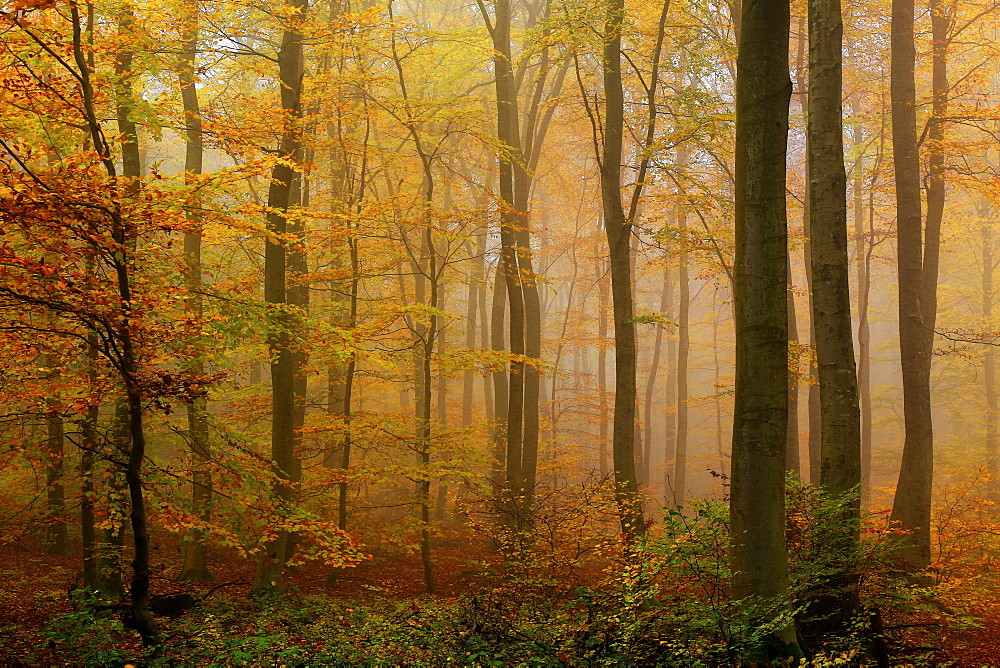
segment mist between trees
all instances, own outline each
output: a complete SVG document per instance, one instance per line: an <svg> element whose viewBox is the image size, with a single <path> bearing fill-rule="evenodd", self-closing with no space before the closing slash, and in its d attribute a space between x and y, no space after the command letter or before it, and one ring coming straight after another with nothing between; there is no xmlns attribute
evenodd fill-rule
<svg viewBox="0 0 1000 668"><path fill-rule="evenodd" d="M174 2L19 0L0 9L0 278L2 551L40 558L38 581L61 591L58 612L6 614L25 646L48 637L43 653L0 655L12 661L358 664L732 665L778 661L871 665L969 658L986 636L962 637L971 622L995 615L997 419L995 292L997 175L996 44L1000 7L990 2L892 0L888 3L574 0ZM257 622L225 634L213 625L224 616ZM409 605L391 595L388 581L409 583ZM426 620L419 640L403 631L416 615Z"/></svg>

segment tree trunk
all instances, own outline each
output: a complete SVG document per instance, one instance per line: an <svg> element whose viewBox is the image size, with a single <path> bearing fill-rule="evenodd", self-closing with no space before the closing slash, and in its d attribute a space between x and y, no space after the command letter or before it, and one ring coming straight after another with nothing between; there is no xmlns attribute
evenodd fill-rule
<svg viewBox="0 0 1000 668"><path fill-rule="evenodd" d="M653 414L652 407L654 402L656 381L660 364L664 326L658 326L656 332L651 367L647 380L644 407L645 442L649 445L649 456L646 463L649 468L647 478L652 486L652 453L653 425ZM659 308L661 313L666 314L670 308L672 296L672 285L670 279L670 267L668 261L664 266Z"/></svg>
<svg viewBox="0 0 1000 668"><path fill-rule="evenodd" d="M914 0L893 0L892 7L890 88L897 209L897 256L899 327L903 392L905 437L899 477L890 519L907 533L900 541L898 555L908 569L916 571L929 567L931 554L930 526L934 452L930 386L931 357L934 335L940 228L944 205L944 157L941 150L943 116L947 109L947 85L945 59L948 20L937 0L931 1L933 102L927 137L929 146L926 229L922 229L920 161L916 123Z"/></svg>
<svg viewBox="0 0 1000 668"><path fill-rule="evenodd" d="M496 493L503 488L506 477L506 454L509 383L508 372L504 369L498 369L492 373L492 386L494 402L494 418L491 424L491 435L493 455L491 463L494 467L491 478ZM505 259L502 248L495 271L490 324L490 348L496 352L502 352L507 350L504 333L507 293Z"/></svg>
<svg viewBox="0 0 1000 668"><path fill-rule="evenodd" d="M798 315L795 303L793 276L789 257L788 278L788 334L791 353L789 361L788 439L786 445L786 469L801 478L802 472L801 466L799 408L800 380L799 376L801 351L798 327ZM804 111L806 98L804 81L806 36L805 29L805 18L800 18L798 28L797 51L795 63L796 83ZM805 226L808 219L808 212L806 209L803 221ZM808 193L806 193L804 208L808 209ZM808 192L808 177L805 188ZM807 277L810 268L806 267Z"/></svg>
<svg viewBox="0 0 1000 668"><path fill-rule="evenodd" d="M268 336L268 346L271 356L272 423L271 436L271 457L278 480L273 491L278 501L278 515L286 513L293 498L292 482L296 469L295 392L296 358L292 348L291 333L295 323L284 309L289 302L287 275L288 250L281 236L288 232L288 212L292 205L293 182L300 177L292 165L302 161L302 141L300 128L303 61L303 46L300 25L307 11L308 0L284 0L290 14L288 26L283 33L278 58L281 104L287 118L283 129L279 153L287 162L278 163L273 167L268 196L267 230L277 237L269 236L265 242L264 292L266 301L273 309L270 316L273 320ZM288 531L280 531L277 538L267 543L260 558L251 591L255 594L281 591L289 541Z"/></svg>
<svg viewBox="0 0 1000 668"><path fill-rule="evenodd" d="M809 0L809 27L810 41L808 114L812 283L814 328L821 410L821 483L824 493L837 500L855 491L861 483L861 444L859 399L852 333L847 222L847 186L843 152L842 57L843 25L839 0ZM829 538L838 553L848 558L847 571L835 573L830 585L837 591L823 596L820 607L832 617L823 623L842 630L849 622L858 604L857 576L853 574L855 564L849 558L857 548L859 537L859 499L855 496L842 506L842 523Z"/></svg>
<svg viewBox="0 0 1000 668"><path fill-rule="evenodd" d="M634 430L636 406L636 348L630 252L631 248L632 224L625 214L621 199L621 170L624 127L624 100L621 59L621 33L625 14L624 0L609 0L604 28L603 73L606 103L603 157L601 161L601 188L605 230L608 239L611 274L612 307L615 341L615 394L612 449L616 491L622 532L632 540L645 534L645 523L636 475L634 444Z"/></svg>
<svg viewBox="0 0 1000 668"><path fill-rule="evenodd" d="M736 220L735 293L736 371L730 517L732 540L732 596L737 600L754 595L779 605L789 585L784 527L784 490L788 399L787 276L788 257L785 194L785 175L788 109L791 91L788 68L789 0L763 0L743 5L736 91L736 151L735 174ZM790 623L776 634L789 649L780 656L800 655L794 625Z"/></svg>
<svg viewBox="0 0 1000 668"><path fill-rule="evenodd" d="M65 514L65 495L63 483L64 437L64 420L60 412L60 406L58 400L48 400L47 405L50 413L46 416L47 430L47 473L46 477L47 519L48 524L45 545L45 554L64 555L70 554L71 548ZM53 366L57 363L53 360L49 366Z"/></svg>
<svg viewBox="0 0 1000 668"><path fill-rule="evenodd" d="M594 253L597 264L598 300L598 326L597 375L599 408L598 459L599 470L602 476L606 476L609 472L608 451L608 424L607 385L607 372L608 300L609 302L607 279L604 274L605 269L599 253Z"/></svg>
<svg viewBox="0 0 1000 668"><path fill-rule="evenodd" d="M721 399L722 389L721 366L719 356L719 331L718 288L717 288L714 296L712 308L712 322L713 366L715 391L713 395L716 449L720 468L718 472L724 476L729 476L726 464L727 460L724 444L724 438L722 414L722 403Z"/></svg>
<svg viewBox="0 0 1000 668"><path fill-rule="evenodd" d="M94 456L98 446L96 427L99 415L99 405L95 404L87 409L86 415L81 422L80 463L81 490L80 495L81 536L83 563L83 586L87 591L100 591L99 562L99 546L97 541L96 532L94 470ZM96 370L93 366L96 359L96 351L92 346L88 352L88 380L96 383Z"/></svg>
<svg viewBox="0 0 1000 668"><path fill-rule="evenodd" d="M802 474L799 435L799 339L796 308L793 283L791 279L791 267L789 261L788 272L787 295L788 321L788 334L790 351L789 368L788 420L787 431L786 454L786 469L794 475L800 478Z"/></svg>
<svg viewBox="0 0 1000 668"><path fill-rule="evenodd" d="M183 11L184 29L178 63L178 76L184 110L186 133L185 173L192 176L201 175L203 166L203 136L195 69L198 46L199 28L198 6L196 2L186 2ZM212 478L208 463L210 459L207 402L204 396L194 398L187 407L188 427L188 442L192 458L192 506L201 521L207 523L211 521L212 503ZM188 296L184 305L194 323L189 334L195 354L187 363L188 371L196 378L204 377L204 354L205 344L201 336L203 313L201 255L201 217L193 210L187 213L187 219L192 229L184 235L184 255ZM177 580L191 582L201 582L215 580L207 565L207 549L204 532L196 528L188 531L185 541L183 566Z"/></svg>
<svg viewBox="0 0 1000 668"><path fill-rule="evenodd" d="M861 508L867 507L871 494L872 409L870 383L870 344L871 338L869 320L870 270L870 242L865 230L863 204L863 177L864 155L858 151L854 167L854 212L855 234L855 261L857 265L858 309L857 350L859 403L861 414ZM854 147L859 148L863 141L861 124L856 124L854 134Z"/></svg>
<svg viewBox="0 0 1000 668"><path fill-rule="evenodd" d="M994 346L987 346L984 355L984 384L986 408L985 422L986 420L985 447L991 488L996 489L998 481L997 440L997 423L998 401L996 382L996 359ZM982 332L994 331L992 315L993 305L993 275L994 271L992 221L985 219L981 222L982 262ZM988 217L991 211L987 207L984 213Z"/></svg>
<svg viewBox="0 0 1000 668"><path fill-rule="evenodd" d="M447 393L447 378L445 373L439 369L437 383L437 393L436 402L438 427L440 432L445 432L448 428ZM446 476L440 476L438 482L438 493L436 505L436 511L437 519L443 519L446 510L448 493L448 481ZM446 353L447 339L447 328L441 328L437 337L437 355L439 360L443 360ZM439 289L438 307L441 311L446 311L447 286L442 283ZM451 458L444 454L441 458L446 461Z"/></svg>
<svg viewBox="0 0 1000 668"><path fill-rule="evenodd" d="M674 459L674 503L678 506L684 506L687 488L688 396L688 375L690 340L690 287L688 273L688 254L685 246L681 247L678 266L679 303L678 310L678 340L676 372L677 376L676 415L676 441ZM685 237L687 226L686 214L682 205L678 207L677 222L683 245L687 243ZM678 153L678 169L686 168L687 158L687 151L682 149Z"/></svg>

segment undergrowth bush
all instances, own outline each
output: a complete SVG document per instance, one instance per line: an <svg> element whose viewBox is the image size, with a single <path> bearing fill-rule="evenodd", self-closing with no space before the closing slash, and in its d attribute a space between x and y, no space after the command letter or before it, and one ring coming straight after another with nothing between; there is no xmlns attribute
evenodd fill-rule
<svg viewBox="0 0 1000 668"><path fill-rule="evenodd" d="M533 521L513 528L509 522L485 521L474 525L496 542L496 551L476 564L465 594L456 600L423 598L406 601L359 602L293 594L283 599L218 598L165 625L166 646L158 656L141 656L122 648L127 633L114 618L82 612L53 618L48 637L70 661L96 665L121 665L126 661L141 661L149 665L396 666L724 666L781 660L783 648L769 642L793 615L801 630L817 619L818 602L842 585L844 572L858 585L858 615L842 632L807 639L813 666L875 664L870 651L878 637L875 611L914 610L925 604L933 592L896 573L890 560L892 534L881 517L867 518L861 529L862 541L855 551L832 539L844 525L844 506L851 498L829 500L802 483L789 484L787 533L791 584L788 601L730 600L728 508L724 500L699 500L684 508L669 508L641 544L623 545L608 518L588 516L584 510L612 497L600 481L593 486L542 496ZM913 654L906 660L919 666Z"/></svg>

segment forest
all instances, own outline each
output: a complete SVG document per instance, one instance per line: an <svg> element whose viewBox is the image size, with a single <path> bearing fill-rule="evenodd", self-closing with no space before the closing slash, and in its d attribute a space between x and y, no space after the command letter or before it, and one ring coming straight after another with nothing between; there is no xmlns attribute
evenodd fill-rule
<svg viewBox="0 0 1000 668"><path fill-rule="evenodd" d="M1000 210L1000 0L456 0L2 0L0 14L0 657L2 665L189 666L1000 666L1000 462L998 458L999 235L992 228Z"/></svg>

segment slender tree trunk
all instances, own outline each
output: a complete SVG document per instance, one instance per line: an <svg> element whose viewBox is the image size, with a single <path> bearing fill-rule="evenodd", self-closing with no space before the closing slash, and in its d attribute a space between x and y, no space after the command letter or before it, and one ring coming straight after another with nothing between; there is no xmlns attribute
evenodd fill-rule
<svg viewBox="0 0 1000 668"><path fill-rule="evenodd" d="M431 410L433 379L432 372L433 349L439 332L438 316L432 314L420 333L421 359L422 370L419 389L421 394L418 417L418 441L420 464L422 476L418 485L418 500L420 511L421 531L420 549L427 593L436 592L436 579L434 575L430 539L430 524L431 520L430 493L431 482L430 467L432 452L432 429ZM433 201L433 183L429 163L425 158L425 204L427 215L422 254L426 259L425 269L429 284L429 305L433 310L438 308L440 294L438 260L434 242L431 215L431 205Z"/></svg>
<svg viewBox="0 0 1000 668"><path fill-rule="evenodd" d="M515 167L515 208L518 213L516 244L524 305L524 354L532 360L541 360L541 349L542 313L531 249L530 219L529 208L530 182L527 172L518 163ZM521 469L523 496L522 505L527 510L531 509L536 485L540 426L540 374L538 368L531 364L525 364L524 369L523 436Z"/></svg>
<svg viewBox="0 0 1000 668"><path fill-rule="evenodd" d="M101 405L95 402L89 406L81 423L80 462L81 489L80 498L81 533L84 589L98 592L110 599L109 592L101 591L102 579L99 572L101 550L96 537L96 524L95 509L96 493L93 479L95 458L98 448L97 426ZM96 69L93 48L95 15L93 3L87 3L87 33L88 55L84 58L82 52L82 37L78 9L71 10L71 16L74 22L74 51L78 67L85 63L88 73ZM96 332L90 332L87 337L86 358L86 370L88 385L95 386L98 379L97 363L98 355ZM96 139L95 128L90 128L91 133L84 141L84 145ZM87 265L88 271L93 271L94 263L92 258ZM89 82L89 76L84 79Z"/></svg>
<svg viewBox="0 0 1000 668"><path fill-rule="evenodd" d="M667 339L667 375L664 399L665 410L664 431L663 482L663 497L667 504L672 503L674 498L674 485L672 480L676 448L677 434L676 394L677 388L677 338L672 336ZM672 295L670 307L673 308Z"/></svg>
<svg viewBox="0 0 1000 668"><path fill-rule="evenodd" d="M732 540L732 595L736 600L753 595L780 602L789 585L784 527L784 491L788 401L787 272L788 263L785 178L788 107L791 91L788 66L789 0L763 0L743 5L736 91L736 156L735 169L736 223L735 289L736 371L730 517ZM793 623L775 633L788 648L781 656L800 655Z"/></svg>
<svg viewBox="0 0 1000 668"><path fill-rule="evenodd" d="M467 282L466 318L464 347L468 350L476 349L477 306L479 299L478 295L483 273L483 260L481 255L477 255L472 258L472 271ZM462 395L462 427L468 429L473 423L474 395L474 375L471 369L467 369L463 372ZM467 246L471 256L471 247Z"/></svg>
<svg viewBox="0 0 1000 668"><path fill-rule="evenodd" d="M789 341L791 353L789 364L788 440L786 446L786 469L801 478L802 472L800 446L799 403L800 385L799 371L801 351L798 327L798 315L795 302L793 274L789 257L788 276L788 315ZM805 17L799 19L798 29L797 52L795 63L796 81L804 116L806 95L804 82L806 34ZM807 226L808 216L808 192L805 194L803 224ZM806 272L808 278L810 269L807 265ZM805 191L809 189L807 177ZM808 160L805 167L808 173Z"/></svg>
<svg viewBox="0 0 1000 668"><path fill-rule="evenodd" d="M892 6L890 88L897 210L897 259L900 350L902 371L905 437L899 477L890 519L908 534L901 539L898 555L909 570L922 570L930 564L931 540L930 531L934 452L930 384L931 357L936 313L936 289L941 220L944 206L944 158L940 144L943 137L943 117L947 107L947 83L945 66L947 19L939 2L933 0L930 5L932 18L932 70L933 101L928 136L931 154L929 158L926 229L922 229L920 161L916 123L914 0L894 0Z"/></svg>
<svg viewBox="0 0 1000 668"><path fill-rule="evenodd" d="M448 431L447 395L448 391L447 377L439 367L437 382L437 395L436 400L438 429L442 432ZM448 493L448 479L442 475L438 481L438 493L436 505L436 513L439 520L445 516ZM439 360L443 360L447 349L447 328L441 328L437 338L437 355ZM439 289L439 309L446 311L447 286L442 283ZM446 461L451 458L444 453L441 458Z"/></svg>
<svg viewBox="0 0 1000 668"><path fill-rule="evenodd" d="M787 297L788 319L788 332L790 352L789 371L788 418L786 451L786 469L794 475L801 478L801 462L799 432L799 339L794 291L794 287L791 277L791 266L789 261L788 272Z"/></svg>
<svg viewBox="0 0 1000 668"><path fill-rule="evenodd" d="M342 406L340 406L344 421L344 436L342 442L339 466L345 479L338 486L338 528L346 532L348 516L348 483L346 479L351 466L352 448L352 428L354 384L356 375L357 359L353 357L348 363L344 374ZM347 240L351 275L349 286L347 324L350 329L357 327L358 296L360 277L360 262L357 237L350 235Z"/></svg>
<svg viewBox="0 0 1000 668"><path fill-rule="evenodd" d="M84 588L90 591L100 591L99 562L99 546L97 542L95 508L94 459L98 444L96 426L99 415L99 405L95 404L87 409L86 417L81 421L80 464L81 490L80 497L81 534ZM92 365L97 356L88 350L88 366ZM88 370L92 382L96 381L96 373Z"/></svg>
<svg viewBox="0 0 1000 668"><path fill-rule="evenodd" d="M821 457L821 426L819 385L815 354L816 329L813 317L813 293L811 224L810 215L811 208L810 167L807 159L805 165L805 188L803 194L803 232L804 238L803 251L807 292L807 304L810 315L809 324L809 343L810 351L808 367L808 390L807 395L809 482L817 487L820 483ZM805 60L805 47L807 42L806 17L801 17L799 24L799 36L796 63L796 88L804 123L808 126L808 95ZM810 139L807 132L806 141L806 155L810 152L809 143ZM796 325L796 338L798 333Z"/></svg>
<svg viewBox="0 0 1000 668"><path fill-rule="evenodd" d="M724 444L724 438L722 414L722 403L721 399L722 387L721 368L719 356L719 330L718 289L716 288L715 296L712 307L713 365L715 390L713 397L715 424L716 451L719 459L720 473L724 476L729 476L726 464L727 460Z"/></svg>
<svg viewBox="0 0 1000 668"><path fill-rule="evenodd" d="M870 268L869 239L865 231L863 200L863 178L864 156L859 150L854 167L854 191L855 259L857 267L858 305L857 354L859 403L861 414L861 508L867 507L871 493L871 460L872 426L870 379L870 342L871 338L869 320ZM856 148L862 146L862 124L856 124L854 132L854 144Z"/></svg>
<svg viewBox="0 0 1000 668"><path fill-rule="evenodd" d="M196 2L186 2L183 11L184 28L181 49L178 60L178 76L184 110L186 133L185 173L191 176L201 175L203 167L203 136L195 69L198 46L199 28L198 6ZM188 427L188 442L192 457L192 507L201 521L207 523L211 521L212 503L212 480L210 468L209 432L206 397L200 396L194 398L187 407ZM192 230L184 234L184 253L187 289L190 293L184 305L194 323L189 334L196 353L187 364L189 373L198 378L204 375L204 342L200 334L203 317L201 254L201 217L193 211L186 215ZM204 532L196 528L188 531L185 542L183 567L178 577L179 581L198 582L215 580L207 565L207 549Z"/></svg>
<svg viewBox="0 0 1000 668"><path fill-rule="evenodd" d="M997 439L997 425L998 397L996 383L996 354L993 346L986 346L984 357L984 384L986 407L985 419L986 423L985 444L988 470L991 478L990 485L995 490L998 482ZM993 331L993 275L994 271L992 221L985 219L981 222L982 262L982 331ZM990 216L990 211L987 207L985 214Z"/></svg>
<svg viewBox="0 0 1000 668"><path fill-rule="evenodd" d="M690 287L688 273L688 255L686 247L682 247L679 257L678 270L679 299L678 316L678 339L676 372L677 376L676 440L674 460L674 501L677 506L684 506L687 488L688 395L688 374L690 343ZM677 214L677 222L683 245L687 227L687 219L683 206L679 206ZM678 169L685 169L687 161L687 151L682 149L678 154Z"/></svg>
<svg viewBox="0 0 1000 668"><path fill-rule="evenodd" d="M558 339L557 349L553 367L551 371L551 395L548 403L550 407L550 437L553 471L553 489L558 488L559 484L558 467L556 462L558 434L558 418L557 395L563 351L567 340L567 336L570 319L572 313L575 288L579 271L579 266L575 246L571 249L570 256L573 267L573 271L569 284L561 329ZM576 367L578 371L578 355L574 354Z"/></svg>
<svg viewBox="0 0 1000 668"><path fill-rule="evenodd" d="M657 327L654 344L651 367L647 380L644 404L645 441L649 446L649 454L646 463L649 468L647 478L652 485L652 454L653 426L653 413L652 409L655 398L655 388L661 357L664 327ZM659 307L661 313L666 314L670 308L670 303L672 296L672 284L670 278L670 269L669 262L664 264L663 277Z"/></svg>
<svg viewBox="0 0 1000 668"><path fill-rule="evenodd" d="M45 402L49 411L46 417L47 436L46 443L47 467L46 476L47 518L48 525L45 546L45 553L55 555L68 555L72 548L69 537L65 511L65 492L63 482L65 435L64 418L60 412L61 408L60 402L54 397ZM48 365L51 369L58 364L55 360L50 360Z"/></svg>
<svg viewBox="0 0 1000 668"><path fill-rule="evenodd" d="M300 128L303 61L303 46L300 25L307 11L308 0L284 0L289 14L289 23L283 34L278 60L282 108L287 115L279 150L287 162L277 163L273 169L268 196L267 229L278 238L269 236L265 242L264 292L266 301L274 309L271 316L274 320L268 335L268 345L271 356L272 423L271 436L271 456L278 480L274 487L279 514L285 513L293 498L292 482L297 468L295 448L295 394L296 358L292 346L293 318L283 311L290 302L287 275L289 252L280 236L289 231L288 212L293 204L293 184L299 177L292 165L302 161L302 141ZM261 556L251 590L255 594L278 591L283 587L284 564L288 555L289 535L287 531L280 531L277 538L267 543Z"/></svg>
<svg viewBox="0 0 1000 668"><path fill-rule="evenodd" d="M130 607L125 622L139 633L145 645L158 645L162 640L149 607L149 585L150 581L149 542L142 479L142 465L145 454L145 437L143 432L141 391L137 384L137 356L128 324L132 316L131 269L133 260L131 254L135 245L135 231L116 204L109 212L112 240L122 250L113 257L111 268L117 285L121 325L114 333L116 351L112 360L120 374L125 390L125 399L120 403L129 442L124 475L129 498L130 518L134 546L133 573L129 589ZM120 87L116 100L119 128L122 135L123 180L128 184L127 192L132 193L136 191L141 173L135 124L128 118L132 105L132 53L124 50L116 54L116 70ZM94 105L95 93L91 79L91 67L83 53L81 24L78 7L74 4L70 8L73 31L73 52L84 100L84 114L94 147L98 152L109 177L119 178ZM118 16L120 34L127 35L134 29L131 7L125 4Z"/></svg>
<svg viewBox="0 0 1000 668"><path fill-rule="evenodd" d="M492 373L492 386L494 401L494 417L491 430L494 472L492 479L496 491L500 491L506 478L506 455L509 383L508 372L504 369L498 369ZM490 325L490 346L493 351L502 352L507 350L504 333L504 324L506 311L507 289L505 259L502 248L495 272Z"/></svg>
<svg viewBox="0 0 1000 668"><path fill-rule="evenodd" d="M606 476L610 471L608 459L608 436L607 367L608 305L609 298L607 280L604 274L604 266L599 254L596 253L598 277L598 330L597 373L599 412L598 457L599 470L602 476Z"/></svg>
<svg viewBox="0 0 1000 668"><path fill-rule="evenodd" d="M632 225L623 208L621 198L621 170L624 127L624 99L621 58L621 34L625 13L624 0L609 0L604 27L603 72L606 101L603 157L601 163L601 187L605 229L608 240L611 275L612 307L615 341L615 395L612 450L616 489L622 532L631 539L645 535L645 523L636 475L634 440L636 401L636 347L630 252L631 247Z"/></svg>

